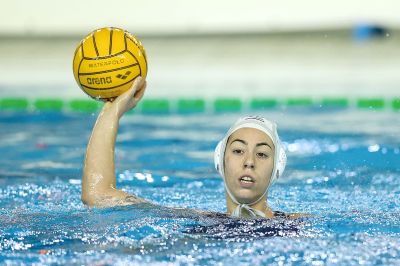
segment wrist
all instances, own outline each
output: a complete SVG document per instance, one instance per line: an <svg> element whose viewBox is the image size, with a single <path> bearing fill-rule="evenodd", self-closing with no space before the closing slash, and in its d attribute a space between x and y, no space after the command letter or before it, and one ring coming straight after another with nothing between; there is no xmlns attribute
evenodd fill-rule
<svg viewBox="0 0 400 266"><path fill-rule="evenodd" d="M122 115L120 115L114 103L112 102L106 102L103 107L100 114L99 113L99 117L103 117L107 119L119 120L120 119Z"/></svg>

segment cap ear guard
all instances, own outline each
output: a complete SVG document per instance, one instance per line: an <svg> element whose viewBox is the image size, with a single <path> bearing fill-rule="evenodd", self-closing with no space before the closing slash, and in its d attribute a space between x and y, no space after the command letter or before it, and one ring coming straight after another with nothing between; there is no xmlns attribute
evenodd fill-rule
<svg viewBox="0 0 400 266"><path fill-rule="evenodd" d="M223 139L221 142L220 140L215 149L214 156L214 162L215 168L219 174L223 177L223 171L222 166L221 157L223 153L221 150L223 145Z"/></svg>
<svg viewBox="0 0 400 266"><path fill-rule="evenodd" d="M276 148L277 149L275 159L277 160L275 164L274 162L275 167L274 171L271 177L271 180L270 185L274 183L283 173L284 172L287 160L287 157L284 149L282 146L282 144L278 138Z"/></svg>

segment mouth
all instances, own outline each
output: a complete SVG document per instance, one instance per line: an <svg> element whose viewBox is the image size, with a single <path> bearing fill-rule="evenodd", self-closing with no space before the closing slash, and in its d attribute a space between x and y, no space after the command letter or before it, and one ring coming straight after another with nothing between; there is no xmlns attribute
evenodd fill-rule
<svg viewBox="0 0 400 266"><path fill-rule="evenodd" d="M252 176L248 175L243 175L239 178L239 182L242 187L248 188L253 186L255 182L255 180Z"/></svg>

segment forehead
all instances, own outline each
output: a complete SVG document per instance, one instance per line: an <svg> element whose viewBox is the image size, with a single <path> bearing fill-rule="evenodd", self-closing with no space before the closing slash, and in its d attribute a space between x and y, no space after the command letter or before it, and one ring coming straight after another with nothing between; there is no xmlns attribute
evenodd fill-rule
<svg viewBox="0 0 400 266"><path fill-rule="evenodd" d="M256 143L265 142L269 144L273 148L274 144L272 140L267 134L262 131L258 129L252 128L241 128L237 130L229 137L229 139L228 143L230 143L236 139L240 139L245 141L248 143Z"/></svg>

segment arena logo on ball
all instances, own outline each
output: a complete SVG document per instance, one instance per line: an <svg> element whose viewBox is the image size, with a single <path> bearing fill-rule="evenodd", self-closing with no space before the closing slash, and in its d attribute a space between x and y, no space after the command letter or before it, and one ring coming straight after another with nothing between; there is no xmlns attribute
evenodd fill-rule
<svg viewBox="0 0 400 266"><path fill-rule="evenodd" d="M116 75L117 78L125 80L131 73L131 71L128 71L123 75L120 74Z"/></svg>
<svg viewBox="0 0 400 266"><path fill-rule="evenodd" d="M112 82L112 77L110 76L106 77L98 78L92 78L88 77L87 79L87 83L91 85L94 84L111 84Z"/></svg>

